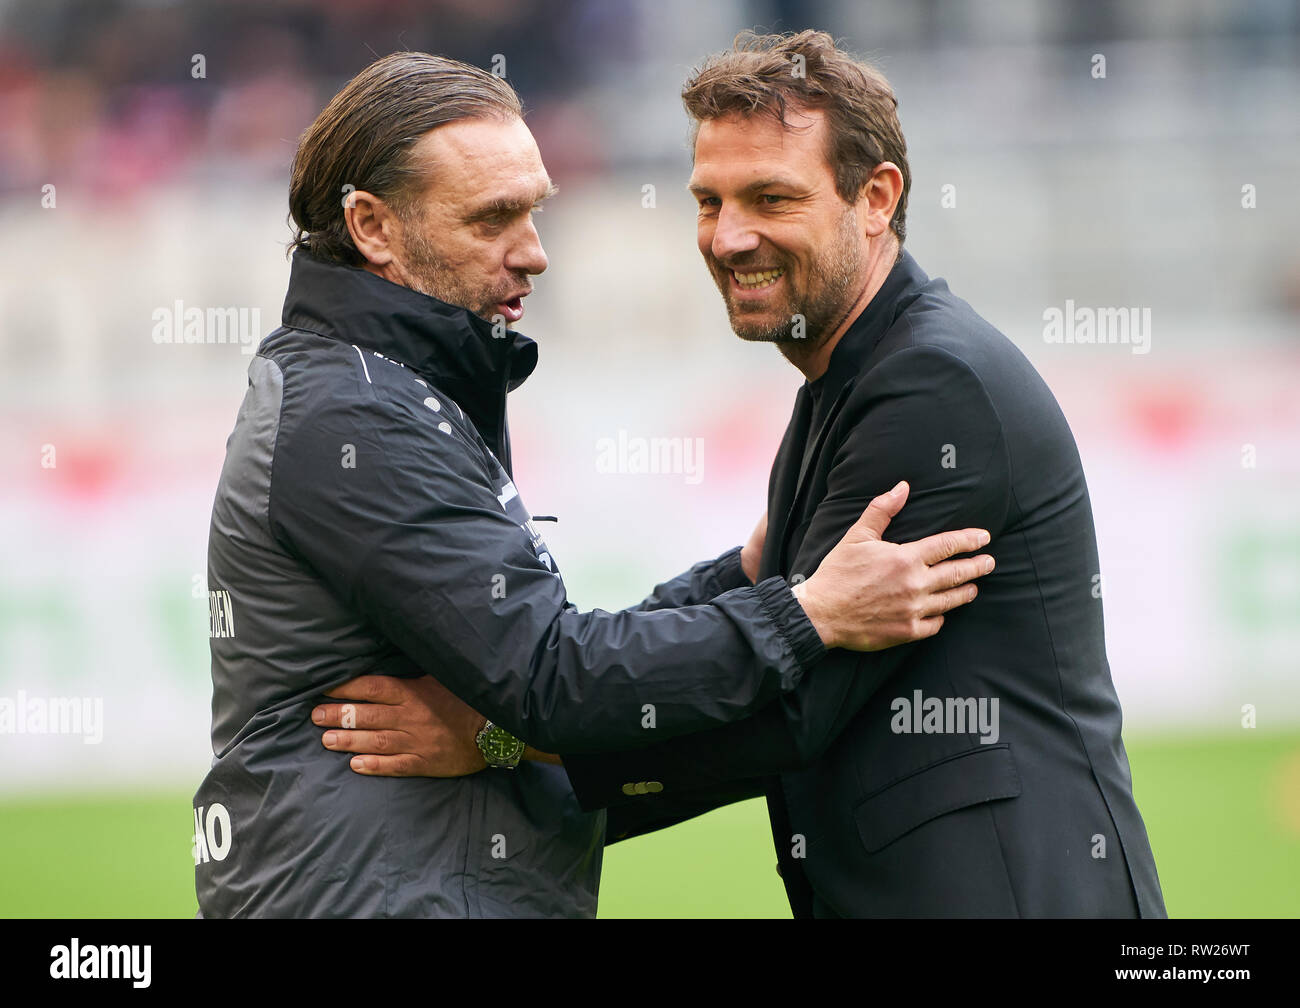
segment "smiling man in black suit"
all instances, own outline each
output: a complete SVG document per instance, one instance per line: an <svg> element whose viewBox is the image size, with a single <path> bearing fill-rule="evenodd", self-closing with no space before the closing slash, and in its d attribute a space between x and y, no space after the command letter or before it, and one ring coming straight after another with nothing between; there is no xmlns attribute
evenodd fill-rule
<svg viewBox="0 0 1300 1008"><path fill-rule="evenodd" d="M761 525L744 558L750 579L809 576L873 497L906 479L911 496L887 532L899 542L966 525L990 530L997 564L974 603L951 614L939 635L868 655L835 650L798 688L744 721L622 752L562 756L583 807L608 807L611 842L672 824L725 803L766 792L781 872L795 916L1164 916L1162 895L1121 737L1121 712L1105 654L1095 535L1088 493L1076 444L1053 395L1020 351L902 250L910 175L894 95L882 75L838 50L824 32L745 37L697 71L682 94L696 129L691 189L699 203L698 244L740 338L773 343L806 377L770 477L766 535ZM447 749L453 733L428 726L414 752ZM338 747L370 753L364 731ZM438 759L424 758L421 773L440 773ZM455 720L444 703L433 719Z"/></svg>

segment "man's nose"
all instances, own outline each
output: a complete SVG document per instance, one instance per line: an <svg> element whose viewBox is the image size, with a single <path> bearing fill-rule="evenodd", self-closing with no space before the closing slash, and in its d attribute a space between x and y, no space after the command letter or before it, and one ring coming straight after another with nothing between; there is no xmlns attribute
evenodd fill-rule
<svg viewBox="0 0 1300 1008"><path fill-rule="evenodd" d="M549 262L534 224L530 218L526 223L524 231L519 241L512 247L505 264L508 269L533 275L539 274L545 271Z"/></svg>
<svg viewBox="0 0 1300 1008"><path fill-rule="evenodd" d="M725 261L735 256L758 249L760 239L751 219L739 208L724 205L719 212L711 244L711 250L715 258L721 261Z"/></svg>

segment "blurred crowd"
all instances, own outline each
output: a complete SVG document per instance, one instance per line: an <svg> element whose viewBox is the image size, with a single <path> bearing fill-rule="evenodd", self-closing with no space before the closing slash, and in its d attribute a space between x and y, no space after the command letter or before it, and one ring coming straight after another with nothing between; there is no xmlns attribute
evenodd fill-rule
<svg viewBox="0 0 1300 1008"><path fill-rule="evenodd" d="M200 0L184 3L108 0L90 3L37 0L3 5L0 26L0 191L19 191L55 177L109 196L173 178L227 172L253 177L282 177L299 135L338 88L371 59L398 48L437 52L486 67L496 61L544 121L552 117L552 106L609 66L634 60L636 4L590 0L444 0L435 4L405 0Z"/></svg>
<svg viewBox="0 0 1300 1008"><path fill-rule="evenodd" d="M583 97L604 87L635 87L650 67L669 61L678 77L699 54L698 39L718 25L782 30L816 26L853 28L852 43L873 49L913 51L967 45L1076 45L1107 39L1186 39L1218 48L1215 58L1252 64L1264 53L1295 62L1300 21L1296 0L1247 0L1210 4L1165 0L1068 0L1054 4L1032 0L915 0L906 4L861 3L857 0L727 0L706 6L674 0L194 0L0 0L0 194L16 195L55 178L112 197L164 180L232 175L249 178L282 178L299 135L333 93L370 59L399 48L436 52L503 71L528 103L530 122L556 174L587 173L623 164L638 127L601 128Z"/></svg>

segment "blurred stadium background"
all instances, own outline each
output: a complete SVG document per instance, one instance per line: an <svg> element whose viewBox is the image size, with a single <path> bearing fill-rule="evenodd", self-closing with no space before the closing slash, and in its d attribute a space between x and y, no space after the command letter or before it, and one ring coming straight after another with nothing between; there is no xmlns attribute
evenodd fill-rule
<svg viewBox="0 0 1300 1008"><path fill-rule="evenodd" d="M824 28L882 67L896 88L913 171L908 249L1024 349L1053 387L1078 438L1097 513L1110 661L1126 715L1125 737L1171 915L1239 917L1300 915L1300 339L1300 6L1292 0L979 0L771 0L495 0L287 2L0 0L0 525L0 694L101 698L104 736L0 734L0 916L192 916L191 795L209 762L205 549L211 498L250 362L245 346L155 343L154 313L176 305L246 309L258 339L277 324L286 278L286 173L298 136L343 82L376 56L404 48L442 53L487 67L502 56L560 191L538 222L551 262L519 327L542 343L541 367L511 401L518 484L533 510L561 518L547 536L578 605L613 609L637 600L657 581L742 540L763 509L767 470L800 378L774 351L737 342L695 249L685 121L677 96L688 69L743 28ZM762 803L748 803L607 851L602 916L787 916ZM1151 348L1047 344L1043 311L1075 304L1151 309ZM627 436L703 438L703 477L599 473L596 441Z"/></svg>

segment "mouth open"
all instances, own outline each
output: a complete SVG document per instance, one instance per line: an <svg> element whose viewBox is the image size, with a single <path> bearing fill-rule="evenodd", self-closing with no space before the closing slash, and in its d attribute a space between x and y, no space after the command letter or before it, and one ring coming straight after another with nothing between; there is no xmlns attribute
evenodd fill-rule
<svg viewBox="0 0 1300 1008"><path fill-rule="evenodd" d="M499 303L495 306L508 324L513 324L523 317L524 311L522 303L523 294Z"/></svg>
<svg viewBox="0 0 1300 1008"><path fill-rule="evenodd" d="M746 292L756 292L765 291L777 284L785 272L783 268L744 272L730 270L733 282L733 289Z"/></svg>

